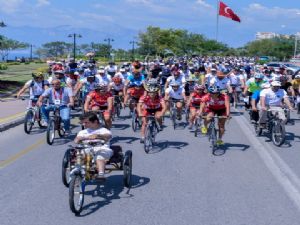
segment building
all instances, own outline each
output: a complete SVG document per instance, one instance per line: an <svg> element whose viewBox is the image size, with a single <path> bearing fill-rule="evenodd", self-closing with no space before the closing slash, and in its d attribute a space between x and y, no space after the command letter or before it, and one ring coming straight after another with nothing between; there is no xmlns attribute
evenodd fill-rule
<svg viewBox="0 0 300 225"><path fill-rule="evenodd" d="M255 36L256 38L256 40L270 39L274 38L278 36L278 34L271 32L257 32Z"/></svg>

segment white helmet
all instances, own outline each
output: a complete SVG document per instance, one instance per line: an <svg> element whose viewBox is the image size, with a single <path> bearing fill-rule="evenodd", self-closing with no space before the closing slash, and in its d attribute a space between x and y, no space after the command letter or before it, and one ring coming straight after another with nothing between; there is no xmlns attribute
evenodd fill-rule
<svg viewBox="0 0 300 225"><path fill-rule="evenodd" d="M281 82L277 81L272 81L271 86L276 87L274 86L279 86L280 87L281 86Z"/></svg>

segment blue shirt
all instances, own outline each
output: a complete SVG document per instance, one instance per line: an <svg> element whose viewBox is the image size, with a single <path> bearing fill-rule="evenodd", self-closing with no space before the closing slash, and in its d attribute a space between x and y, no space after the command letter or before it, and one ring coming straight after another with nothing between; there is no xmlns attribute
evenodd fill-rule
<svg viewBox="0 0 300 225"><path fill-rule="evenodd" d="M57 91L56 91L52 88L46 89L42 95L44 97L49 97L49 104L55 104L55 103L58 99L60 102L59 106L60 105L67 105L69 102L69 97L72 96L73 96L72 91L70 88L64 87L65 88L61 88Z"/></svg>
<svg viewBox="0 0 300 225"><path fill-rule="evenodd" d="M137 78L135 78L134 75L130 74L127 78L128 81L129 79L130 83L133 83L135 81L141 82L145 80L144 74L143 76L142 74Z"/></svg>
<svg viewBox="0 0 300 225"><path fill-rule="evenodd" d="M259 102L260 98L260 94L261 90L257 90L252 94L251 98L253 101L253 99L257 102Z"/></svg>

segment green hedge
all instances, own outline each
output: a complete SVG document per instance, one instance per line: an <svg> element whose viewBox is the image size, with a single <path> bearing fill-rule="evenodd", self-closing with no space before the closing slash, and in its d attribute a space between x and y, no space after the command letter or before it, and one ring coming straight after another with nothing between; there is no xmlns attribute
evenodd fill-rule
<svg viewBox="0 0 300 225"><path fill-rule="evenodd" d="M0 70L7 70L8 69L8 65L4 63L0 63Z"/></svg>
<svg viewBox="0 0 300 225"><path fill-rule="evenodd" d="M9 62L5 64L9 65L20 65L22 63L18 62Z"/></svg>

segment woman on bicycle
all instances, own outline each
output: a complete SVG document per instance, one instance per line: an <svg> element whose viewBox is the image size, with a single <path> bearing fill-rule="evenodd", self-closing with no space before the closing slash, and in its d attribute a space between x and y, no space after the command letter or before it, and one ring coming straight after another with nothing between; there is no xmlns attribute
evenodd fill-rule
<svg viewBox="0 0 300 225"><path fill-rule="evenodd" d="M225 131L225 127L226 117L228 118L230 114L230 104L228 95L224 94L221 93L221 91L218 86L210 86L208 89L208 94L202 98L202 101L200 107L199 114L201 117L204 112L208 114L204 120L204 126L201 130L203 134L207 134L207 127L210 122L212 117L216 115L221 117L223 118L219 118L218 122L219 130L219 139L217 140L217 144L219 145L223 145L222 137L223 137Z"/></svg>
<svg viewBox="0 0 300 225"><path fill-rule="evenodd" d="M205 90L205 85L201 85L197 84L194 86L194 90L191 94L187 104L189 106L190 112L190 117L189 115L190 120L189 129L192 129L193 125L194 124L197 112L200 108L200 105L203 97L206 95Z"/></svg>
<svg viewBox="0 0 300 225"><path fill-rule="evenodd" d="M104 110L103 115L105 123L107 129L110 129L112 124L112 117L111 117L113 110L113 98L111 94L108 90L108 87L106 83L98 83L100 84L96 85L95 90L91 92L87 95L84 107L84 111L86 112L91 110L92 111L100 111Z"/></svg>
<svg viewBox="0 0 300 225"><path fill-rule="evenodd" d="M140 98L137 106L138 114L142 119L141 136L140 140L142 144L144 141L145 132L145 128L147 123L147 116L154 115L156 119L160 126L159 127L160 132L162 129L162 118L166 110L166 106L164 100L159 94L159 86L155 86L151 85L152 86L148 86L146 94L144 95Z"/></svg>

